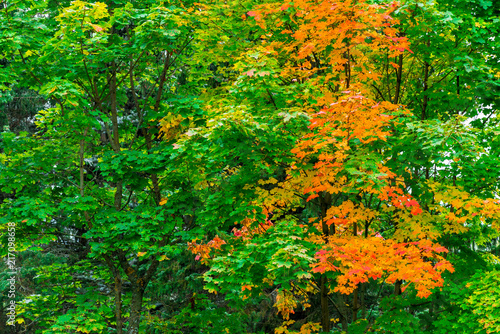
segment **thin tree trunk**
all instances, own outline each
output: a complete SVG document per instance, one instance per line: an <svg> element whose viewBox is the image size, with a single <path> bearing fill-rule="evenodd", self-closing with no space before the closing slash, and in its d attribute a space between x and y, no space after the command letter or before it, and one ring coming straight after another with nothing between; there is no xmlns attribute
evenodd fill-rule
<svg viewBox="0 0 500 334"><path fill-rule="evenodd" d="M118 275L119 276L115 276L115 289L114 293L115 297L115 316L116 320L117 334L121 334L123 333L123 329L124 321L122 317L122 281L120 276Z"/></svg>
<svg viewBox="0 0 500 334"><path fill-rule="evenodd" d="M330 318L328 300L328 281L326 276L322 275L320 279L321 299L321 324L323 332L329 332L330 330Z"/></svg>
<svg viewBox="0 0 500 334"><path fill-rule="evenodd" d="M85 138L88 133L88 128L86 128L83 133L83 137L80 141L79 156L79 165L80 183L79 187L80 193L80 198L83 198L85 194L85 177L84 164L85 142ZM77 229L76 241L82 246L84 250L86 250L87 244L87 239L82 236L86 233L86 226L83 225L82 227ZM84 213L85 220L88 227L91 227L90 214L85 210Z"/></svg>
<svg viewBox="0 0 500 334"><path fill-rule="evenodd" d="M353 322L357 321L357 313L359 309L358 298L359 291L360 287L358 286L354 291L353 295L352 312L353 312L352 319Z"/></svg>
<svg viewBox="0 0 500 334"><path fill-rule="evenodd" d="M362 283L361 286L361 292L360 297L362 314L361 315L363 319L366 319L366 306L365 299L366 289L367 283Z"/></svg>
<svg viewBox="0 0 500 334"><path fill-rule="evenodd" d="M330 326L329 299L328 301L328 281L327 276L323 274L320 279L320 288L321 310L321 325L324 332L329 332L331 327ZM326 214L328 208L331 203L331 194L327 193L321 193L319 198L320 203L322 226L323 238L326 245L328 242L328 237L330 233L330 229L325 220Z"/></svg>
<svg viewBox="0 0 500 334"><path fill-rule="evenodd" d="M427 91L429 87L428 88L429 70L430 65L426 60L424 63L424 86L423 90L424 92L422 108L421 119L422 120L426 119L427 115L428 99L428 95ZM430 41L428 41L427 44L428 48L430 45Z"/></svg>
<svg viewBox="0 0 500 334"><path fill-rule="evenodd" d="M395 90L394 104L398 104L400 99L400 95L402 82L403 59L403 54L400 54L398 57L398 68L396 74L397 74L396 91Z"/></svg>
<svg viewBox="0 0 500 334"><path fill-rule="evenodd" d="M116 153L120 153L119 132L118 124L117 99L116 65L113 61L112 66L112 70L110 84L110 96L109 94L111 110L112 132L112 138L110 138L110 142L113 149ZM108 266L113 272L115 280L115 313L117 328L117 334L122 334L123 332L124 320L122 316L122 291L123 289L121 276L119 272L119 268L115 268L110 258L107 257ZM118 181L116 185L116 189L114 197L114 206L117 211L121 210L123 194L123 186L122 181Z"/></svg>
<svg viewBox="0 0 500 334"><path fill-rule="evenodd" d="M120 276L119 268L115 267L109 255L104 255L105 261L111 273L114 278L114 293L115 313L115 317L117 334L123 334L123 330L124 320L122 316L122 289L123 291L122 283L121 274Z"/></svg>

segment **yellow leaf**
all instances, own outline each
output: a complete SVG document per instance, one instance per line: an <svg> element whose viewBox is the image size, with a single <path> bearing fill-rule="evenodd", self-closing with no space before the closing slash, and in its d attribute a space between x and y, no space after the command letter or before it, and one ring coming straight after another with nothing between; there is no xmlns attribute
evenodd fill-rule
<svg viewBox="0 0 500 334"><path fill-rule="evenodd" d="M137 256L140 257L144 256L147 252L139 252L138 251Z"/></svg>

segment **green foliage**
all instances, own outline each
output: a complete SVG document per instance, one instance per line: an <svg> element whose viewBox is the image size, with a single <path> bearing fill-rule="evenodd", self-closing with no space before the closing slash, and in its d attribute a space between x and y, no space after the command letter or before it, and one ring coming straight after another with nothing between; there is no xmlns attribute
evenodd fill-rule
<svg viewBox="0 0 500 334"><path fill-rule="evenodd" d="M435 333L448 333L451 331L458 333L494 333L500 331L500 318L497 311L499 306L498 302L500 294L499 284L500 278L500 272L497 270L489 271L478 271L468 280L449 288L450 300L450 305L446 312L441 314L433 324L436 328Z"/></svg>
<svg viewBox="0 0 500 334"><path fill-rule="evenodd" d="M171 333L175 334L190 333L208 333L212 334L225 333L231 333L244 334L248 333L242 324L246 316L245 314L229 313L224 307L219 307L203 294L195 294L191 305L183 308L176 314L165 320L153 315L146 316L144 324L144 331L150 333Z"/></svg>
<svg viewBox="0 0 500 334"><path fill-rule="evenodd" d="M0 255L8 254L8 223L16 223L18 322L13 330L20 333L280 333L313 333L321 326L337 333L500 333L499 214L498 207L500 164L500 62L500 13L492 0L443 0L389 4L382 0L326 2L298 1L292 3L249 0L211 1L44 1L5 0L0 11ZM384 265L369 246L343 252L357 240L370 237L406 243L435 240L450 251L445 257L457 271L443 274L444 284L423 300L405 278L387 282L391 272L420 269L391 267L375 279L363 275L356 266L371 256L370 270ZM336 254L328 263L339 267L346 258L352 258L351 267L314 271L320 249L349 235L353 238L328 250ZM359 109L334 109L358 100L370 112L392 104L373 118L350 119ZM356 282L354 292L340 291L341 270L345 270ZM1 263L0 304L7 305L8 275ZM388 187L402 191L387 200L380 194ZM428 253L421 257L434 269L438 263ZM345 24L338 43L329 35ZM388 45L373 42L380 33ZM346 229L345 220L358 219ZM396 44L408 38L409 46Z"/></svg>

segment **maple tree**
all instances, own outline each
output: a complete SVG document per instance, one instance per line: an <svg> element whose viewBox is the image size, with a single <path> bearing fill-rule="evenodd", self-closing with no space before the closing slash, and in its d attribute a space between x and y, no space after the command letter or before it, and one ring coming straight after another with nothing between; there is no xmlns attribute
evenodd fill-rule
<svg viewBox="0 0 500 334"><path fill-rule="evenodd" d="M179 100L188 92L173 93L180 85L175 76L182 72L181 58L186 54L190 43L189 26L183 15L187 11L179 6L169 8L155 2L139 1L126 3L73 1L51 2L7 1L2 6L2 55L10 61L2 70L2 82L7 81L7 88L17 85L37 92L51 101L36 117L37 132L33 134L3 132L1 190L11 195L2 204L2 222L17 222L18 251L50 251L50 244L74 248L70 260L36 269L40 274L35 282L35 293L18 311L18 330L49 333L61 331L135 333L139 332L145 290L161 263L180 250L176 247L185 238L175 231L184 227L188 231L190 213L177 206L190 197L183 194L179 201L162 202L166 183L160 179L169 174L166 167L168 141L159 141L158 124L167 114L165 109L178 110ZM51 269L60 273L59 279L67 284L65 289L49 278ZM198 110L184 106L178 113L186 118ZM37 323L38 310L44 311L44 322ZM91 272L100 273L93 278L80 277L82 271L86 277ZM172 185L179 182L175 176L166 181ZM61 298L53 299L53 294L60 294ZM82 284L88 285L81 291Z"/></svg>
<svg viewBox="0 0 500 334"><path fill-rule="evenodd" d="M29 95L38 101L36 122L26 120L27 133L14 126L3 130L0 143L0 216L2 228L15 221L22 268L19 275L28 288L18 295L18 323L14 330L38 333L74 332L79 333L254 333L381 332L400 333L495 332L498 328L497 303L499 216L499 141L498 48L499 13L491 1L384 2L375 0L309 1L212 0L199 2L155 1L5 1L0 16L0 77L1 101L9 114L1 122L34 115L32 109L20 113L14 99Z"/></svg>
<svg viewBox="0 0 500 334"><path fill-rule="evenodd" d="M310 281L312 276L307 267L322 275L313 277L313 286L321 293L322 331L330 331L330 291L339 292L336 308L343 329L347 330L349 321L357 322L359 310L366 317L365 283L376 280L383 284L394 283L394 295L400 295L410 283L420 298L429 297L433 288L443 286L443 272L455 270L445 257L448 250L435 242L446 233L465 232L464 222L477 224L487 218L498 229L498 200L478 197L460 188L454 175L452 185L444 185L430 179L428 166L424 178L413 177L411 169L394 156L403 154L411 162L412 148L401 148L402 141L397 135L415 127L436 126L436 122L423 123L430 113L429 98L424 95L420 124L416 125L414 114L399 103L409 95L402 82L403 59L417 57L400 29L402 25L392 14L396 11L414 16L412 9L403 10L398 4L378 5L357 1L311 3L305 2L264 4L247 13L263 31L259 48L264 63L268 54L278 59L279 69L253 69L242 72L244 76L278 76L285 84L296 83L302 88L296 95L304 103L297 108L310 118L309 132L305 132L292 151L298 159L292 163L286 179L279 183L272 178L262 183L272 187L256 202L276 225L262 233L256 228L241 246L240 238L253 230L245 226L245 233L234 231L235 241L216 239L206 245L194 244L191 249L201 257L208 257L210 247L215 253L212 268L206 275L209 290L219 289L229 292L233 285L241 284L241 295L266 283L276 286L283 295L276 305L287 320L301 300L305 304L300 281ZM451 116L449 122L448 139L452 138L461 148L454 156L478 157L478 150L464 151L462 143L470 139L459 116ZM300 242L285 241L282 247L276 234L291 224L298 224L289 237ZM290 208L302 207L311 211L306 223L286 213ZM314 208L295 198L303 192ZM393 80L397 81L380 88L378 84ZM257 266L255 276L249 275L252 266ZM443 143L433 139L431 146ZM244 258L250 259L248 264L241 264ZM456 151L455 143L447 144ZM276 244L273 252L269 244ZM426 82L424 91L431 86ZM279 93L272 97L279 100ZM431 152L435 156L442 152Z"/></svg>

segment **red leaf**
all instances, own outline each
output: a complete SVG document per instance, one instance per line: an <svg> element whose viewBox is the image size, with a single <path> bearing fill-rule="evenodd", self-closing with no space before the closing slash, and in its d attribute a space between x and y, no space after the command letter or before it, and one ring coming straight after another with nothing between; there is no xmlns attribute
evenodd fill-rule
<svg viewBox="0 0 500 334"><path fill-rule="evenodd" d="M255 69L252 69L248 71L243 73L244 74L250 77L252 77L254 75L255 71Z"/></svg>
<svg viewBox="0 0 500 334"><path fill-rule="evenodd" d="M248 15L252 17L255 17L256 22L257 21L261 20L262 17L260 13L255 11L251 11L247 12L247 16Z"/></svg>
<svg viewBox="0 0 500 334"><path fill-rule="evenodd" d="M411 214L416 215L417 215L423 212L421 208L417 207L413 209L412 208Z"/></svg>
<svg viewBox="0 0 500 334"><path fill-rule="evenodd" d="M319 197L319 195L317 194L313 194L309 196L306 201L308 202L313 199L317 197Z"/></svg>

